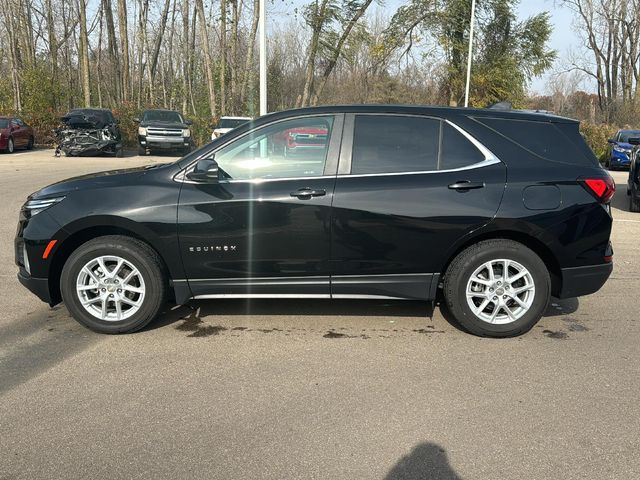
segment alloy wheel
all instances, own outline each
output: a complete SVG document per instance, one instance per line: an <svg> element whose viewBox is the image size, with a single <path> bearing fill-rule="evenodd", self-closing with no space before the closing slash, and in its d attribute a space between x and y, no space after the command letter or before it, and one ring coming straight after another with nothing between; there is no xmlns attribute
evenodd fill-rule
<svg viewBox="0 0 640 480"><path fill-rule="evenodd" d="M119 256L111 255L107 255L94 258L85 264L80 271L76 280L76 293L84 309L93 316L103 321L119 321L127 319L136 313L142 306L145 296L145 283L141 273L132 263Z"/></svg>
<svg viewBox="0 0 640 480"><path fill-rule="evenodd" d="M486 323L495 324L506 324L514 322L521 318L528 312L532 305L535 297L535 284L531 273L520 263L507 259L496 259L484 263L474 271L467 282L466 291L467 304L475 316Z"/></svg>

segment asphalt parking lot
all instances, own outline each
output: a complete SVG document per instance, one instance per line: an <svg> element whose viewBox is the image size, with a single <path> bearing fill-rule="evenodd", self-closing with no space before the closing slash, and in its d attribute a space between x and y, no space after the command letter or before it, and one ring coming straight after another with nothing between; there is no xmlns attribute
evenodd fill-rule
<svg viewBox="0 0 640 480"><path fill-rule="evenodd" d="M136 335L98 336L75 323L62 305L50 309L18 284L12 244L19 208L28 194L57 180L87 172L173 160L169 157L84 158L54 158L51 149L0 156L2 187L0 241L0 479L174 478L257 479L627 479L640 478L640 348L639 287L640 283L640 214L630 214L625 190L626 172L613 173L619 188L613 201L615 270L605 287L594 296L553 302L540 324L524 337L502 340L475 338L456 329L445 320L437 306L414 302L218 300L169 309L161 319Z"/></svg>

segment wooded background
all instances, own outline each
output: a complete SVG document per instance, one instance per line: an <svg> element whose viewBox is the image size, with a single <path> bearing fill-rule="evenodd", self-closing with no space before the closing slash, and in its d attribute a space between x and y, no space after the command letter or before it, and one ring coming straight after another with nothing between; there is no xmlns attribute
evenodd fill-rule
<svg viewBox="0 0 640 480"><path fill-rule="evenodd" d="M0 113L18 112L38 129L38 140L46 141L48 132L68 108L87 106L111 108L121 120L125 133L134 131L132 120L145 107L177 108L195 121L196 137L202 142L207 136L210 124L222 115L258 115L257 54L258 0L0 0ZM471 0L409 0L394 11L377 5L371 0L320 0L289 3L285 0L268 2L268 111L308 105L344 103L399 103L460 105L463 100ZM551 30L549 12L519 20L516 14L517 0L478 0L470 104L481 107L496 101L509 100L517 107L542 108L610 128L639 122L636 103L640 89L640 0L559 0L576 14L574 27L584 39L584 48L561 60L548 46ZM555 73L544 96L532 97L527 93L532 78L552 69Z"/></svg>

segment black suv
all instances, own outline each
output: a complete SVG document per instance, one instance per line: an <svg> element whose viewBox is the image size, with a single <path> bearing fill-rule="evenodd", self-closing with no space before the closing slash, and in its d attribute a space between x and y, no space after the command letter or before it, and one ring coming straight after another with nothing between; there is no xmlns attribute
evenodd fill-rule
<svg viewBox="0 0 640 480"><path fill-rule="evenodd" d="M192 139L190 127L193 123L189 120L185 120L179 112L170 110L154 109L144 111L140 119L136 118L134 122L139 123L138 132L138 154L145 155L155 151L169 151L167 150L179 151L185 154L190 152L192 148Z"/></svg>
<svg viewBox="0 0 640 480"><path fill-rule="evenodd" d="M78 177L49 186L30 196L21 211L15 246L20 281L51 306L63 300L71 314L88 328L107 333L132 332L151 322L167 299L182 304L192 299L274 297L404 299L433 300L442 292L445 306L465 330L478 335L501 337L525 333L540 319L552 295L563 299L597 292L612 272L610 201L615 184L581 138L576 120L522 112L406 106L333 106L286 111L267 115L236 129L174 163ZM296 145L296 155L283 155L282 145Z"/></svg>

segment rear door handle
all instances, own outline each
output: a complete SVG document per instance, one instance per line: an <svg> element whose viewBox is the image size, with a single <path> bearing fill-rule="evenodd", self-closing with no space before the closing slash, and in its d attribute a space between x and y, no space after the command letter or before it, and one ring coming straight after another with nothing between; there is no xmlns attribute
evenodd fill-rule
<svg viewBox="0 0 640 480"><path fill-rule="evenodd" d="M459 181L455 183L448 185L448 188L451 189L461 191L467 191L465 190L484 188L486 183L482 182L473 182L466 180L462 181Z"/></svg>
<svg viewBox="0 0 640 480"><path fill-rule="evenodd" d="M296 197L300 199L310 199L311 197L315 197L322 196L326 195L326 191L323 189L318 189L302 188L290 193L290 197Z"/></svg>

